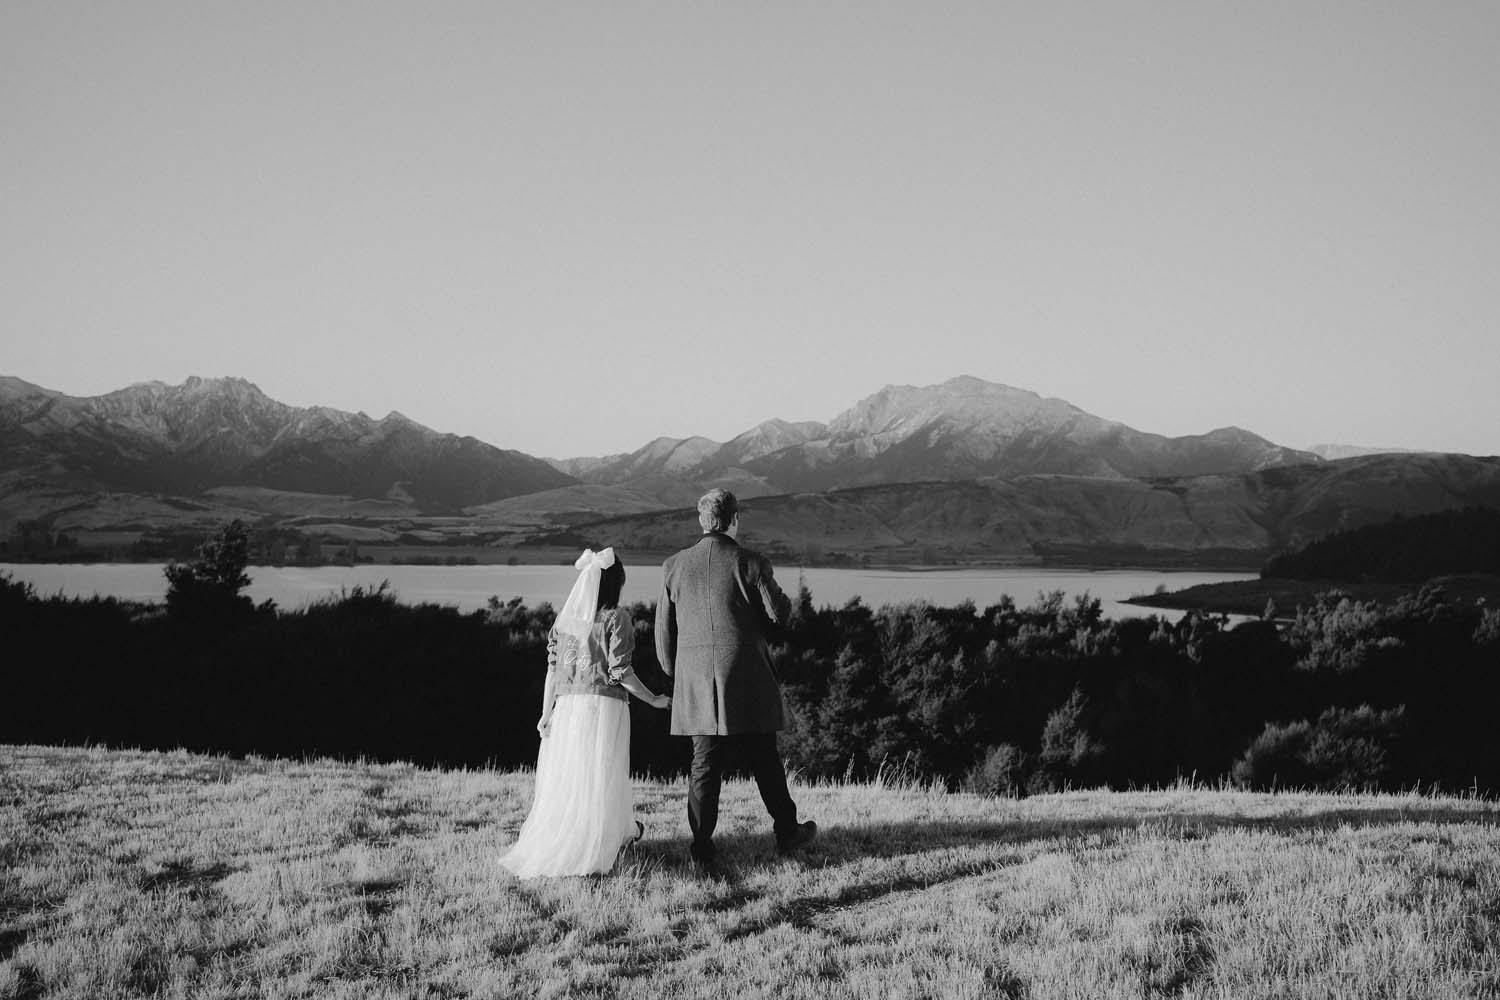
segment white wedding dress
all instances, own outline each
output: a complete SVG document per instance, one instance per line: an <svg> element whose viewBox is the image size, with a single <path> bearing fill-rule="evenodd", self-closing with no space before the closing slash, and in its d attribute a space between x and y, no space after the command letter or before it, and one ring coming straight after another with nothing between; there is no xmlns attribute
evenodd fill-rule
<svg viewBox="0 0 1500 1000"><path fill-rule="evenodd" d="M575 565L582 572L549 634L547 697L553 698L549 723L539 748L532 804L515 843L500 859L500 864L520 878L605 873L612 869L621 848L640 836L633 814L633 793L629 771L631 730L628 695L621 685L629 673L635 643L633 622L625 608L599 609L597 596L600 571L615 562L612 548L596 554L587 549Z"/></svg>
<svg viewBox="0 0 1500 1000"><path fill-rule="evenodd" d="M638 831L633 816L633 791L629 777L630 723L628 703L619 699L585 694L571 694L558 697L548 735L540 742L532 806L515 843L501 859L501 864L520 878L606 873L612 869L621 848L635 839Z"/></svg>

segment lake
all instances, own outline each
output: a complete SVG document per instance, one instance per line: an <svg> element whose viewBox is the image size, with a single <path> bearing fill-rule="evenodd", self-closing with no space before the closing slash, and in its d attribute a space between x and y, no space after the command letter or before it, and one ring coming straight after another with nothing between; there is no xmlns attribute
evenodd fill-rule
<svg viewBox="0 0 1500 1000"><path fill-rule="evenodd" d="M1164 570L1078 570L1025 567L907 571L898 570L779 567L776 577L786 591L794 596L800 578L805 580L815 604L840 606L857 595L869 606L920 600L947 607L969 598L981 609L1008 594L1021 606L1033 603L1039 593L1060 589L1071 596L1086 592L1100 599L1107 617L1142 616L1160 612L1119 602L1161 588L1176 590L1203 583L1256 579L1256 573ZM518 596L530 606L547 601L560 606L576 575L571 565L461 566L362 565L351 567L251 567L248 594L256 603L269 598L288 610L356 586L375 587L387 579L402 602L453 605L465 612L484 607L492 594L505 601ZM167 586L160 564L0 564L0 571L32 585L39 595L91 596L95 594L139 601L161 601ZM661 583L660 565L628 566L624 602L656 601Z"/></svg>

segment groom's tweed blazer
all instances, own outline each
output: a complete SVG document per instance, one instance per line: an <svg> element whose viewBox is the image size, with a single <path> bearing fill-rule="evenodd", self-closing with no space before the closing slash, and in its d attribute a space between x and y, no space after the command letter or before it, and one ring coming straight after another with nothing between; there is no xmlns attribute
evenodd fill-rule
<svg viewBox="0 0 1500 1000"><path fill-rule="evenodd" d="M671 556L663 565L663 589L654 620L656 645L661 668L674 679L671 725L673 735L727 735L776 732L785 726L781 689L770 667L764 633L767 626L786 624L792 603L775 582L769 559L742 547L724 533L710 532L694 545Z"/></svg>

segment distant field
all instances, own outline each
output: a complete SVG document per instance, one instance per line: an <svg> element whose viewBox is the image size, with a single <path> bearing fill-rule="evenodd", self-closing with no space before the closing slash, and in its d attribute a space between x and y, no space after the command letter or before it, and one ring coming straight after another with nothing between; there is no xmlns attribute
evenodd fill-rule
<svg viewBox="0 0 1500 1000"><path fill-rule="evenodd" d="M529 804L530 775L367 765L0 746L0 997L852 997L1500 997L1500 808L1486 801L1412 796L1255 795L1224 791L1088 792L999 801L901 786L795 787L803 813L821 822L821 839L798 861L775 857L754 788L733 782L726 791L720 878L697 877L688 867L681 784L637 782L637 801L649 833L610 876L518 883L494 865Z"/></svg>
<svg viewBox="0 0 1500 1000"><path fill-rule="evenodd" d="M451 558L461 562L469 560L481 565L517 564L522 565L572 565L579 555L579 547L543 546L512 547L477 545L443 545L426 546L410 545L381 546L373 545L360 545L361 558L372 558L377 564L404 563L443 563ZM634 552L635 561L660 562L672 553Z"/></svg>

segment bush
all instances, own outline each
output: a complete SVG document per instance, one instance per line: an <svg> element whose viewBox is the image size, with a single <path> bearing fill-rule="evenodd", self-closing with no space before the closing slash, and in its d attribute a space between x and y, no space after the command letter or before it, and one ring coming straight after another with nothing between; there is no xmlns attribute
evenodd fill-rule
<svg viewBox="0 0 1500 1000"><path fill-rule="evenodd" d="M1269 790L1278 786L1298 788L1312 785L1311 774L1307 766L1305 753L1312 726L1306 719L1283 725L1268 723L1233 766L1231 773L1232 780L1242 787L1259 790Z"/></svg>
<svg viewBox="0 0 1500 1000"><path fill-rule="evenodd" d="M169 614L180 616L205 615L215 617L234 610L250 610L251 601L238 593L251 582L245 570L248 563L249 535L247 526L237 519L228 523L201 545L196 559L189 563L172 562L163 569L168 582L166 603Z"/></svg>
<svg viewBox="0 0 1500 1000"><path fill-rule="evenodd" d="M1026 782L1033 763L1031 757L1013 744L1004 743L988 748L982 757L967 774L962 784L964 790L984 795L1002 797L1023 797L1026 793Z"/></svg>
<svg viewBox="0 0 1500 1000"><path fill-rule="evenodd" d="M0 574L0 610L7 611L7 620L12 620L9 614L18 614L37 597L31 584L15 580L11 573Z"/></svg>
<svg viewBox="0 0 1500 1000"><path fill-rule="evenodd" d="M1488 608L1483 611L1480 621L1473 634L1473 640L1476 645L1485 648L1500 646L1500 608Z"/></svg>
<svg viewBox="0 0 1500 1000"><path fill-rule="evenodd" d="M1335 790L1373 789L1389 776L1392 747L1404 723L1404 706L1379 712L1364 704L1356 709L1329 708L1313 723L1303 720L1284 725L1268 724L1231 769L1234 783L1253 789L1284 787Z"/></svg>
<svg viewBox="0 0 1500 1000"><path fill-rule="evenodd" d="M1354 601L1338 590L1318 594L1313 607L1299 610L1289 634L1292 645L1300 655L1297 665L1302 670L1344 673L1360 670L1380 662L1382 656L1400 649L1400 640L1390 634L1388 617L1377 603Z"/></svg>
<svg viewBox="0 0 1500 1000"><path fill-rule="evenodd" d="M1028 780L1028 788L1034 792L1049 792L1062 790L1071 786L1085 786L1095 783L1104 748L1090 737L1083 725L1082 719L1086 704L1081 691L1075 688L1068 700L1049 715L1043 727L1038 765Z"/></svg>

